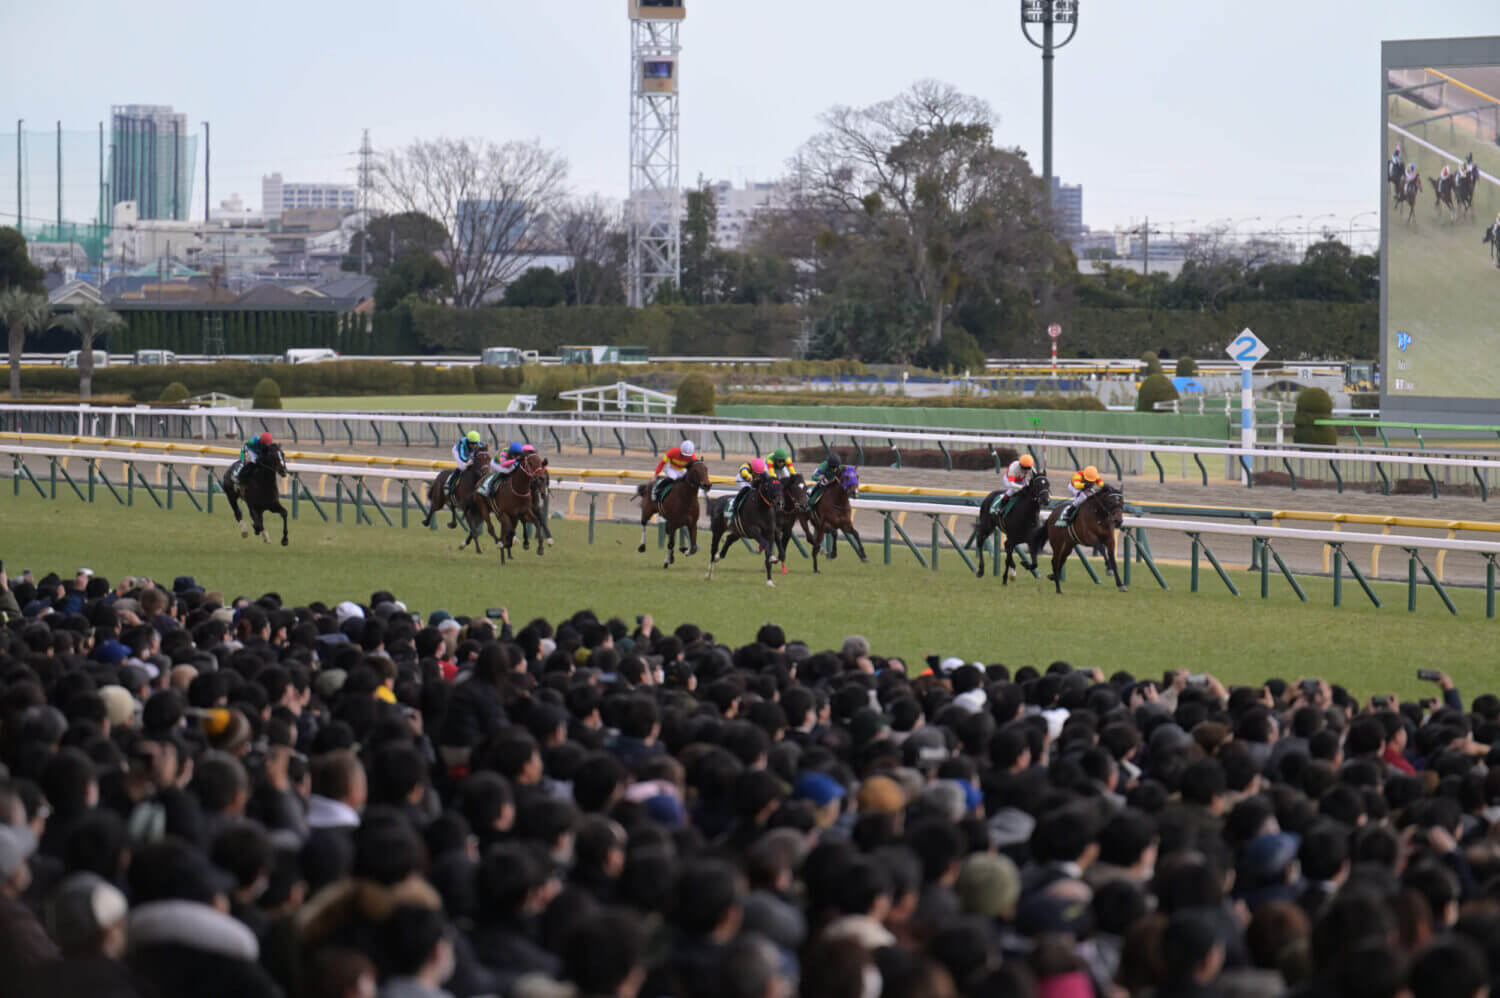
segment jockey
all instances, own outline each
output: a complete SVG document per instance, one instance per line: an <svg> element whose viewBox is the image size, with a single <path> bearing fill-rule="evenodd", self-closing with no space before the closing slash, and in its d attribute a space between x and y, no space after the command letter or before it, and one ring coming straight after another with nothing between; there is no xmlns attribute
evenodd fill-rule
<svg viewBox="0 0 1500 998"><path fill-rule="evenodd" d="M665 472L665 477L671 480L681 479L686 473L688 467L695 458L695 446L691 440L684 440L681 444L668 450L666 454L659 462L655 472L656 476L662 476Z"/></svg>
<svg viewBox="0 0 1500 998"><path fill-rule="evenodd" d="M1069 523L1079 507L1091 496L1104 486L1096 467L1088 466L1073 475L1070 484L1070 488L1073 496L1067 508L1066 516Z"/></svg>
<svg viewBox="0 0 1500 998"><path fill-rule="evenodd" d="M447 477L447 489L449 496L453 494L458 479L483 447L480 434L477 430L471 430L452 447L452 455L458 469Z"/></svg>
<svg viewBox="0 0 1500 998"><path fill-rule="evenodd" d="M265 453L267 448L274 442L271 432L264 432L258 436L248 438L243 442L240 457L240 466L236 478L242 482L247 477L251 466Z"/></svg>
<svg viewBox="0 0 1500 998"><path fill-rule="evenodd" d="M1418 175L1416 163L1407 163L1405 176L1408 181L1416 179Z"/></svg>
<svg viewBox="0 0 1500 998"><path fill-rule="evenodd" d="M813 473L813 480L815 484L826 484L836 481L839 477L842 466L841 458L837 452L830 450L823 462L819 464Z"/></svg>
<svg viewBox="0 0 1500 998"><path fill-rule="evenodd" d="M777 448L768 457L766 461L771 473L779 479L787 479L796 473L787 451L783 448Z"/></svg>
<svg viewBox="0 0 1500 998"><path fill-rule="evenodd" d="M1030 482L1035 473L1035 462L1031 454L1023 454L1010 464L1005 473L1005 482L1004 499L1008 499L1027 486Z"/></svg>
<svg viewBox="0 0 1500 998"><path fill-rule="evenodd" d="M507 448L505 455L497 464L496 469L500 474L505 475L511 473L519 460L525 453L525 445L519 442L512 442Z"/></svg>
<svg viewBox="0 0 1500 998"><path fill-rule="evenodd" d="M1396 176L1400 176L1402 165L1402 151L1401 146L1397 143L1391 156L1389 173Z"/></svg>
<svg viewBox="0 0 1500 998"><path fill-rule="evenodd" d="M769 470L766 461L759 458L752 458L740 466L737 473L737 478L744 483L752 484L759 478L768 474Z"/></svg>
<svg viewBox="0 0 1500 998"><path fill-rule="evenodd" d="M1450 178L1450 172L1449 167L1445 164L1442 168L1438 179L1440 187L1446 180L1447 182Z"/></svg>

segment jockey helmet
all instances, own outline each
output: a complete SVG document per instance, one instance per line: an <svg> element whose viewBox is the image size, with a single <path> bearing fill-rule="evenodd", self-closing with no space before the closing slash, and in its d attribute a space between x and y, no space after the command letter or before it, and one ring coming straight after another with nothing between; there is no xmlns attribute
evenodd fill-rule
<svg viewBox="0 0 1500 998"><path fill-rule="evenodd" d="M471 430L466 435L466 440L471 443L479 443L481 438L479 432L476 430Z"/></svg>
<svg viewBox="0 0 1500 998"><path fill-rule="evenodd" d="M788 452L783 448L778 448L770 454L769 459L774 462L785 462L789 460Z"/></svg>
<svg viewBox="0 0 1500 998"><path fill-rule="evenodd" d="M1033 457L1029 454L1020 455L1019 462L1022 468L1033 468L1035 463Z"/></svg>
<svg viewBox="0 0 1500 998"><path fill-rule="evenodd" d="M1445 164L1442 169L1440 175L1443 177L1447 177L1449 174L1449 167Z"/></svg>
<svg viewBox="0 0 1500 998"><path fill-rule="evenodd" d="M521 452L524 454L535 453L535 449L533 445L525 444L522 448Z"/></svg>
<svg viewBox="0 0 1500 998"><path fill-rule="evenodd" d="M763 475L767 473L767 469L765 461L759 458L753 458L748 463L751 472L756 475Z"/></svg>
<svg viewBox="0 0 1500 998"><path fill-rule="evenodd" d="M1082 474L1086 482L1096 483L1100 482L1100 477L1096 467L1092 466L1086 466L1083 470Z"/></svg>
<svg viewBox="0 0 1500 998"><path fill-rule="evenodd" d="M829 469L841 467L841 458L837 451L830 450L827 455L826 459Z"/></svg>
<svg viewBox="0 0 1500 998"><path fill-rule="evenodd" d="M685 457L693 457L695 453L695 446L691 440L684 440L679 448L681 454Z"/></svg>
<svg viewBox="0 0 1500 998"><path fill-rule="evenodd" d="M513 441L507 448L507 454L514 457L520 456L523 452L523 444L518 441Z"/></svg>
<svg viewBox="0 0 1500 998"><path fill-rule="evenodd" d="M259 438L259 443L263 446L269 446L273 441L272 434L269 432L263 432Z"/></svg>

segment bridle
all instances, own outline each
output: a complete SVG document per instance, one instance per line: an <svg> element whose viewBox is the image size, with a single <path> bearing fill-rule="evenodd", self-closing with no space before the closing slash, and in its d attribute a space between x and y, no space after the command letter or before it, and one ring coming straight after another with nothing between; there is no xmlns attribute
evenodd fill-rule
<svg viewBox="0 0 1500 998"><path fill-rule="evenodd" d="M508 486L512 493L522 497L529 497L531 493L531 483L541 470L533 471L526 466L526 458L533 455L521 455L513 469L513 473L508 481ZM516 487L516 473L523 475L528 483L526 490L522 491Z"/></svg>

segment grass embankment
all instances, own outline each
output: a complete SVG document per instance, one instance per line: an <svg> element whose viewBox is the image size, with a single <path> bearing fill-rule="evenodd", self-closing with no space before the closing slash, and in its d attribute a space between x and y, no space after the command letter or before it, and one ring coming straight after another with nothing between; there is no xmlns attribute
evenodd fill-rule
<svg viewBox="0 0 1500 998"><path fill-rule="evenodd" d="M1091 584L1074 562L1060 598L1047 583L1025 576L1009 586L971 575L952 551L942 551L940 572L921 569L903 547L894 550L892 566L881 565L878 538L870 538L871 564L859 564L845 546L819 577L796 555L774 590L764 586L759 562L738 546L707 583L705 551L663 572L653 526L647 554L637 554L638 528L600 523L595 545L587 545L584 523L554 521L557 543L542 559L528 551L503 568L486 539L484 556L456 552L457 532L390 528L353 525L353 510L345 510L345 523L322 522L305 503L288 548L240 539L227 509L217 504L211 517L184 506L160 511L139 493L133 508L0 492L0 555L10 569L70 574L83 564L113 580L131 573L163 580L190 573L208 588L253 596L273 589L289 601L367 599L372 590L388 588L423 614L439 607L469 615L504 604L518 623L538 614L555 619L587 606L602 616L650 613L667 629L690 620L732 645L750 641L759 625L772 620L816 648L835 647L850 633L866 634L876 649L920 665L924 654L958 655L987 662L1043 666L1056 659L1149 675L1171 666L1211 672L1232 683L1317 673L1363 694L1393 692L1408 697L1431 694L1431 686L1414 679L1419 665L1445 668L1471 696L1493 681L1493 649L1500 622L1483 619L1483 592L1453 590L1463 616L1452 618L1429 590L1421 594L1416 614L1406 612L1404 586L1381 584L1385 610L1374 610L1352 582L1345 584L1345 607L1334 609L1328 579L1303 579L1311 603L1300 604L1282 579L1273 578L1270 600L1258 599L1258 578L1237 575L1244 597L1231 597L1205 566L1202 593L1189 593L1185 569L1164 567L1171 591L1160 590L1141 565L1129 593Z"/></svg>

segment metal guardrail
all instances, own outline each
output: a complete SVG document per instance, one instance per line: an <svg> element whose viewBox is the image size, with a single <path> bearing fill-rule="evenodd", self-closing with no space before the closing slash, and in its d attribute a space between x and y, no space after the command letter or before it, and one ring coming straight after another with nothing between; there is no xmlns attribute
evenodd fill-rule
<svg viewBox="0 0 1500 998"><path fill-rule="evenodd" d="M1435 552L1439 565L1449 551L1482 555L1486 563L1486 617L1494 618L1499 542L1382 533L1368 534L1248 525L1126 515L1122 532L1121 582L1129 586L1133 563L1143 563L1161 588L1169 588L1152 555L1148 531L1180 531L1191 540L1190 592L1200 591L1200 555L1208 561L1228 590L1237 597L1241 593L1205 541L1204 535L1249 538L1259 572L1261 598L1269 598L1272 561L1300 600L1308 602L1307 594L1272 544L1280 540L1321 542L1332 555L1333 603L1341 606L1344 567L1376 608L1383 603L1345 550L1346 545L1398 546L1408 555L1408 610L1415 611L1420 573L1453 615L1459 614L1440 577L1421 556L1423 550ZM29 483L42 498L55 500L70 489L81 501L94 502L105 491L122 505L133 506L137 487L159 508L171 509L179 493L199 511L211 514L218 486L214 474L205 474L201 502L197 496L196 471L227 467L233 459L201 447L198 453L116 452L110 449L77 450L0 441L0 452L11 457L12 495L20 496L23 482ZM333 519L341 523L349 506L356 522L375 526L374 512L390 527L398 514L401 527L409 527L412 513L427 513L417 483L426 483L433 469L428 468L318 463L299 458L288 461L290 516L298 518L305 503L326 522L331 518L323 503L333 506ZM937 571L943 538L972 572L975 567L968 554L974 539L962 544L953 532L957 515L950 503L855 499L852 506L882 515L882 561L890 565L898 538L922 567ZM567 480L563 469L554 469L553 489L569 495L568 512L573 515L578 498L587 498L588 540L594 542L598 500L636 492L634 486ZM930 542L926 556L902 523L912 514L930 518ZM123 461L120 489L106 474L101 461ZM66 470L69 459L86 461L85 487ZM28 467L28 458L48 461L47 485ZM1096 584L1100 576L1081 550L1076 557ZM157 465L156 483L152 483L138 466L141 462ZM304 476L319 475L317 494L307 486ZM400 487L398 510L388 495L391 485ZM992 538L994 558L998 565L1000 538ZM367 478L381 482L378 497ZM658 527L658 542L664 543L665 527ZM714 495L730 495L732 490L717 490ZM331 477L333 486L331 499L326 485Z"/></svg>

